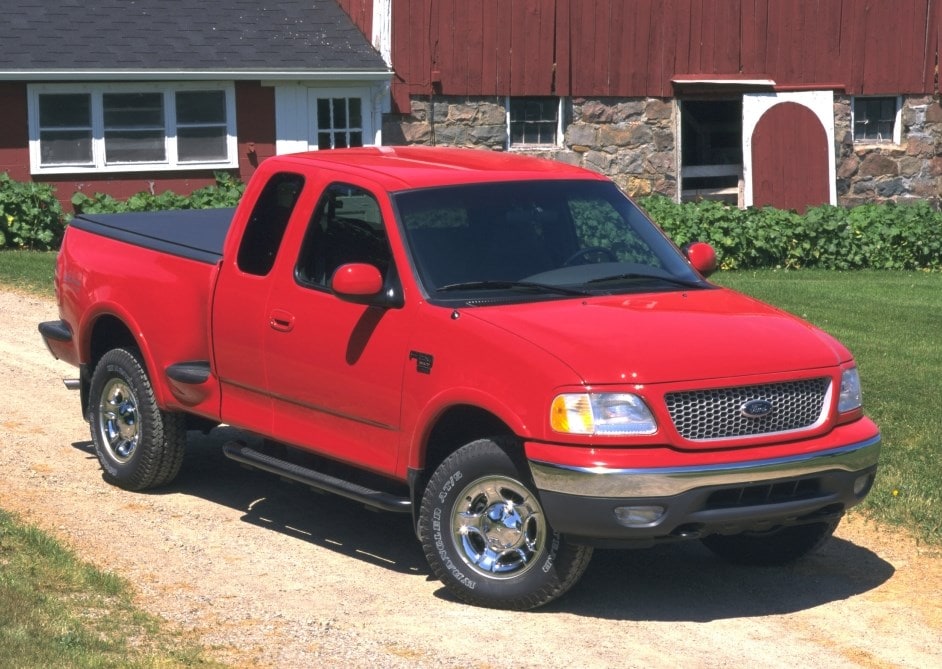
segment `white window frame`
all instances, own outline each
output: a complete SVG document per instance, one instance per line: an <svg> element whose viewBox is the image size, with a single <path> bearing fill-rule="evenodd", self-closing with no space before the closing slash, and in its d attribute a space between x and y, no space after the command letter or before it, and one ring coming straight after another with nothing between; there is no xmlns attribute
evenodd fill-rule
<svg viewBox="0 0 942 669"><path fill-rule="evenodd" d="M150 82L144 83L37 84L27 85L30 165L32 174L50 174L154 172L212 169L232 169L238 167L235 90L232 82ZM138 162L106 163L105 152L103 96L108 93L162 93L164 106L164 122L165 160L156 162ZM39 113L39 96L45 94L55 95L78 94L90 95L91 101L92 161L88 163L43 165L41 159ZM191 91L221 91L225 92L226 118L226 158L222 160L200 161L180 161L177 156L176 117L175 93Z"/></svg>
<svg viewBox="0 0 942 669"><path fill-rule="evenodd" d="M851 110L851 117L850 126L854 144L859 146L864 145L880 145L884 146L889 144L898 145L902 144L902 96L884 95L862 95L852 97ZM857 139L855 132L856 122L856 105L858 100L875 99L883 99L890 98L895 99L896 108L894 118L892 138L878 139Z"/></svg>
<svg viewBox="0 0 942 669"><path fill-rule="evenodd" d="M552 97L554 96L507 96L505 99L505 119L506 146L507 150L522 150L526 151L543 150L555 150L563 146L564 120L564 98L557 98L557 125L555 133L555 142L535 144L531 143L515 143L512 141L511 120L511 100L517 100L531 98L539 98L543 99Z"/></svg>
<svg viewBox="0 0 942 669"><path fill-rule="evenodd" d="M308 108L310 116L309 144L313 149L320 150L320 136L322 132L329 133L334 140L337 135L348 137L351 133L358 132L361 138L361 146L366 146L371 138L367 133L369 128L369 112L368 99L360 95L351 95L349 91L326 89L308 88ZM352 126L348 115L346 128L334 128L333 123L333 118L328 119L328 125L322 126L319 121L317 101L321 99L327 100L332 111L335 100L343 100L349 110L349 100L360 100L360 126Z"/></svg>

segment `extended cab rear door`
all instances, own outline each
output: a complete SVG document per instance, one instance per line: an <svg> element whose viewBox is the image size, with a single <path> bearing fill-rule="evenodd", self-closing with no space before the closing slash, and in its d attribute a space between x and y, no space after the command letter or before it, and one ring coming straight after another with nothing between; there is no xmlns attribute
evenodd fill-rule
<svg viewBox="0 0 942 669"><path fill-rule="evenodd" d="M272 428L272 403L267 377L264 351L265 337L269 329L268 302L276 258L283 252L283 239L293 217L299 217L303 226L310 208L299 204L306 182L304 175L292 172L277 172L266 178L254 179L242 199L254 203L246 221L235 221L233 230L240 237L227 241L222 268L214 291L212 329L215 366L220 382L222 398L221 417L227 423L268 435Z"/></svg>
<svg viewBox="0 0 942 669"><path fill-rule="evenodd" d="M278 262L266 308L268 323L263 335L268 386L273 402L273 433L277 439L389 474L395 470L399 437L402 375L408 356L408 307L380 307L346 302L330 292L330 278L337 268L348 263L368 263L379 269L387 286L401 293L393 260L380 201L386 195L352 179L324 184L312 215L303 227L292 224L284 247L299 250L293 264Z"/></svg>

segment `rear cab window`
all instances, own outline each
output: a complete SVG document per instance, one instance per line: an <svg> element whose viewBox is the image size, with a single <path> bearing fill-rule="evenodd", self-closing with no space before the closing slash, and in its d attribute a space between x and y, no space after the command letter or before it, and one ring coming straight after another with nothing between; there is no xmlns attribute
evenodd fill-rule
<svg viewBox="0 0 942 669"><path fill-rule="evenodd" d="M272 176L257 199L243 234L237 256L237 267L245 273L265 277L272 269L289 220L296 205L304 185L304 176L294 173L279 173Z"/></svg>

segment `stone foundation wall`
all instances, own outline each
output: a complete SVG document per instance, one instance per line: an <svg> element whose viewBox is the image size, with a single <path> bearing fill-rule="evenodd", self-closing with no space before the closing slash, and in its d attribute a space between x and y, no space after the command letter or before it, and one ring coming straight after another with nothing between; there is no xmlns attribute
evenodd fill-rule
<svg viewBox="0 0 942 669"><path fill-rule="evenodd" d="M851 123L851 97L837 96L835 100L835 130L837 163L836 170L838 203L845 206L853 206L865 203L894 202L903 203L916 200L928 200L937 208L942 200L942 106L938 97L929 96L905 97L903 101L901 144L854 144Z"/></svg>
<svg viewBox="0 0 942 669"><path fill-rule="evenodd" d="M511 150L582 166L607 175L632 196L660 193L673 198L677 196L677 159L675 140L677 109L671 100L656 99L576 98L567 102L562 146L554 148L515 148ZM850 206L872 202L928 200L938 207L942 202L942 104L936 95L904 98L901 144L854 144L851 123L851 97L837 95L834 106L837 192L839 205ZM386 145L407 144L440 145L506 150L506 111L503 97L455 97L439 96L432 99L412 99L410 114L402 116L388 115L384 120L383 135Z"/></svg>
<svg viewBox="0 0 942 669"><path fill-rule="evenodd" d="M563 145L555 148L512 148L514 152L549 158L584 167L609 176L630 195L645 195L657 192L673 198L677 193L674 130L674 106L669 100L651 99L593 99L577 98L569 101L565 112ZM432 100L412 99L410 115L404 116L388 116L384 121L383 131L384 143L389 145L406 144L441 145L506 150L506 110L503 97L437 97Z"/></svg>

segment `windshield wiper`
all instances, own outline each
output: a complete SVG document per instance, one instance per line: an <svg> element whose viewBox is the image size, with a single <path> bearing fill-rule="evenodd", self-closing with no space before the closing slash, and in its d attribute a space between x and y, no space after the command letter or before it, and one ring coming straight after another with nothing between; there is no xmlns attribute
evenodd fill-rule
<svg viewBox="0 0 942 669"><path fill-rule="evenodd" d="M556 285L522 281L488 280L479 280L454 283L437 288L436 292L446 292L484 290L519 289L570 296L586 296L590 294L585 291Z"/></svg>
<svg viewBox="0 0 942 669"><path fill-rule="evenodd" d="M649 273L632 272L603 277L586 281L587 285L608 282L637 279L662 281L681 286L691 288L704 288L705 284L701 282L688 280L659 274Z"/></svg>

